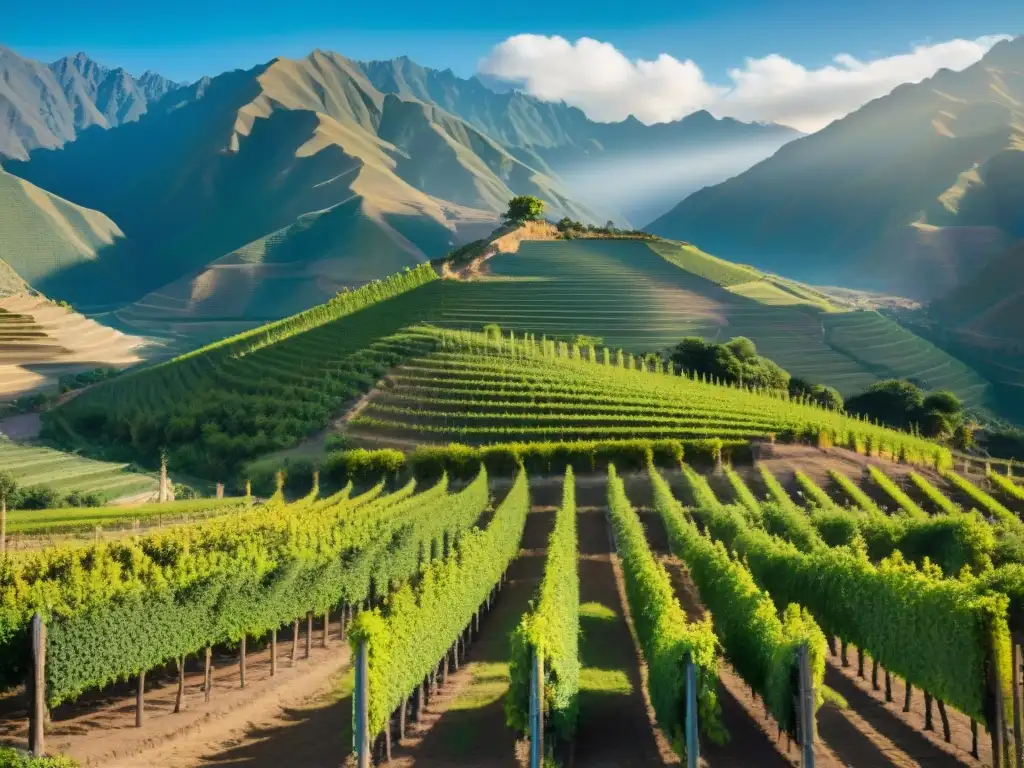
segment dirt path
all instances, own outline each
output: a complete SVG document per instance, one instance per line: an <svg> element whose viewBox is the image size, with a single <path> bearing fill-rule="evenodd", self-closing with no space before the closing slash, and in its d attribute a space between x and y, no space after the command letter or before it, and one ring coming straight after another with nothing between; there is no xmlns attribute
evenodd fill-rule
<svg viewBox="0 0 1024 768"><path fill-rule="evenodd" d="M779 737L777 724L752 694L742 679L725 660L720 659L718 695L722 721L730 737L725 744L715 744L706 739L701 743L701 759L710 768L724 768L741 765L757 768L777 768L800 765L800 755L798 747L783 736ZM684 564L670 554L667 534L660 518L651 511L640 510L649 545L669 573L678 598L690 621L703 619L706 610ZM819 743L815 749L816 765L822 768L841 768L846 764L839 761L829 748ZM861 768L861 762L848 764Z"/></svg>
<svg viewBox="0 0 1024 768"><path fill-rule="evenodd" d="M635 645L627 623L616 577L603 506L580 507L579 519L581 628L581 660L582 664L579 721L575 752L575 765L579 768L602 768L606 766L659 766L679 763L668 744L655 732L643 691L643 679ZM579 493L577 498L595 496L591 501L596 501L604 491L603 487L596 490L601 494Z"/></svg>
<svg viewBox="0 0 1024 768"><path fill-rule="evenodd" d="M520 554L510 567L507 580L493 609L482 622L480 635L470 647L466 663L449 680L448 685L430 702L428 711L394 753L393 766L427 768L446 766L479 766L516 768L519 764L516 755L516 734L505 725L504 699L509 683L509 637L535 595L543 576L547 542L554 523L554 510L550 507L535 507L528 516Z"/></svg>
<svg viewBox="0 0 1024 768"><path fill-rule="evenodd" d="M204 702L202 662L194 657L186 661L185 710L173 713L178 678L171 670L152 671L147 675L146 720L141 728L135 728L135 680L116 684L54 709L47 733L47 752L66 754L86 766L121 768L148 766L183 768L206 763L280 767L283 756L297 757L298 752L286 748L304 746L304 758L293 764L305 766L334 766L339 743L347 743L339 732L350 720L337 712L346 705L341 701L342 681L348 666L349 648L341 639L339 622L333 623L329 648L321 648L322 623L316 622L311 657L305 658L304 623L296 661L290 662L290 633L280 635L278 673L270 677L269 648L250 652L247 657L247 688L240 689L237 654L215 654L212 700ZM28 736L23 697L8 697L0 702L0 744L23 747Z"/></svg>
<svg viewBox="0 0 1024 768"><path fill-rule="evenodd" d="M904 687L901 680L892 680L893 703L884 702L884 683L877 692L871 688L869 661L866 680L856 676L855 653L851 647L848 651L849 667L843 668L837 659L829 658L825 682L847 700L849 708L842 710L828 705L818 711L819 738L815 745L816 764L822 768L849 766L857 768L908 768L921 765L951 768L989 764L988 739L980 728L981 763L970 757L970 722L961 714L949 708L952 744L943 743L940 732L924 732L924 702L920 691L915 693L909 713L902 713ZM710 766L759 765L800 764L796 747L774 737L777 727L750 694L749 690L727 663L720 667L720 692L723 721L733 738L726 746L702 745L702 755ZM691 618L703 615L699 594L683 563L669 554L668 538L660 517L648 510L640 511L652 550L659 554L672 579L681 603ZM747 754L745 745L759 743L763 746ZM941 729L937 709L934 716L936 729ZM774 758L767 753L767 748L775 752ZM885 676L881 669L879 681Z"/></svg>

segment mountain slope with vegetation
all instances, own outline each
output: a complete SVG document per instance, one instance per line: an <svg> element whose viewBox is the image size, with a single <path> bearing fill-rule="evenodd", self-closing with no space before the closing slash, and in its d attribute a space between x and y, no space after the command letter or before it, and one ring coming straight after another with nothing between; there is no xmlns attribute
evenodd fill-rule
<svg viewBox="0 0 1024 768"><path fill-rule="evenodd" d="M108 132L89 132L59 152L39 151L26 163L11 162L8 169L64 197L103 211L119 222L128 238L105 253L101 264L67 270L33 286L55 297L101 309L139 301L144 314L176 318L183 313L207 319L246 318L257 305L260 319L282 316L325 299L347 284L357 284L439 255L493 230L508 199L519 193L543 197L551 214L593 221L593 214L573 201L554 180L523 164L482 133L441 109L378 92L354 63L338 55L317 51L301 60L278 59L252 70L230 72L174 91L141 120ZM222 279L227 268L244 279Z"/></svg>
<svg viewBox="0 0 1024 768"><path fill-rule="evenodd" d="M805 280L888 291L926 300L946 293L1004 250L1013 239L1024 236L1020 202L1024 193L1020 172L1024 135L1020 109L1024 96L1024 38L997 44L981 61L961 72L943 70L919 84L903 85L817 133L785 146L770 158L735 178L695 193L648 227L663 236L694 241L719 256L744 261Z"/></svg>
<svg viewBox="0 0 1024 768"><path fill-rule="evenodd" d="M25 288L25 283L42 284L52 277L77 265L96 259L99 253L122 239L123 233L117 224L102 213L73 204L0 169L0 281L0 293L17 293ZM1 276L13 274L7 281Z"/></svg>

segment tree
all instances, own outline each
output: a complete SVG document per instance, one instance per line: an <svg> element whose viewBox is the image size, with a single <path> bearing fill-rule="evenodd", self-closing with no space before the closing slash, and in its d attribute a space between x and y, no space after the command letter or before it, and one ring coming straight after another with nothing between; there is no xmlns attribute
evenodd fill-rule
<svg viewBox="0 0 1024 768"><path fill-rule="evenodd" d="M812 399L819 405L829 410L840 411L844 410L844 401L841 395L835 388L822 385L817 385L813 387L811 395Z"/></svg>
<svg viewBox="0 0 1024 768"><path fill-rule="evenodd" d="M812 396L815 388L815 386L810 381L801 377L793 376L789 380L788 390L791 397Z"/></svg>
<svg viewBox="0 0 1024 768"><path fill-rule="evenodd" d="M757 348L753 341L746 337L739 336L732 339L723 346L730 350L737 359L743 362L750 362L758 360Z"/></svg>
<svg viewBox="0 0 1024 768"><path fill-rule="evenodd" d="M936 412L952 416L957 416L962 413L963 409L962 401L953 393L948 391L938 391L929 394L925 397L921 408L926 412Z"/></svg>
<svg viewBox="0 0 1024 768"><path fill-rule="evenodd" d="M862 393L848 398L846 402L846 410L852 414L861 415L899 429L905 429L919 420L924 399L923 394L918 386L907 380L894 379L880 382L872 385Z"/></svg>
<svg viewBox="0 0 1024 768"><path fill-rule="evenodd" d="M17 488L17 482L13 475L8 472L0 472L0 555L6 553L6 519L8 498L13 495Z"/></svg>
<svg viewBox="0 0 1024 768"><path fill-rule="evenodd" d="M526 195L514 197L510 200L508 210L502 217L509 223L521 224L527 221L536 221L542 217L546 203L537 197Z"/></svg>

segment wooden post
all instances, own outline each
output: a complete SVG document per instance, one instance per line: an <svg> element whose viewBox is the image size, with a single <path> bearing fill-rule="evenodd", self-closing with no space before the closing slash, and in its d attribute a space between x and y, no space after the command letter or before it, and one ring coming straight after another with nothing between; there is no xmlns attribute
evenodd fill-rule
<svg viewBox="0 0 1024 768"><path fill-rule="evenodd" d="M943 731L944 740L948 743L951 741L951 734L949 721L944 702L941 699L937 701L937 706Z"/></svg>
<svg viewBox="0 0 1024 768"><path fill-rule="evenodd" d="M686 703L685 718L685 741L687 768L697 768L699 759L699 744L697 710L697 694L696 669L692 657L688 652L685 658Z"/></svg>
<svg viewBox="0 0 1024 768"><path fill-rule="evenodd" d="M277 628L274 628L271 632L271 655L270 659L271 665L270 674L272 677L276 675L277 669Z"/></svg>
<svg viewBox="0 0 1024 768"><path fill-rule="evenodd" d="M324 621L322 643L322 648L328 648L329 644L329 610L325 610L324 615Z"/></svg>
<svg viewBox="0 0 1024 768"><path fill-rule="evenodd" d="M977 722L971 718L971 730L972 740L971 755L977 759L979 757L978 742L978 729Z"/></svg>
<svg viewBox="0 0 1024 768"><path fill-rule="evenodd" d="M999 665L994 663L988 663L988 691L992 701L994 716L991 723L987 724L990 733L993 767L998 768L1004 765L1009 768L1007 760L1004 764L1004 751L1007 747L1007 731L1006 702L1004 698L1004 687L1000 675Z"/></svg>
<svg viewBox="0 0 1024 768"><path fill-rule="evenodd" d="M909 681L905 681L905 699L903 708L903 712L910 712L911 710L913 687Z"/></svg>
<svg viewBox="0 0 1024 768"><path fill-rule="evenodd" d="M224 499L224 483L217 483L216 488L216 499Z"/></svg>
<svg viewBox="0 0 1024 768"><path fill-rule="evenodd" d="M893 702L891 680L891 673L887 668L884 673L885 691L885 698L886 702Z"/></svg>
<svg viewBox="0 0 1024 768"><path fill-rule="evenodd" d="M311 654L313 626L313 612L309 611L307 614L307 628L305 642L305 658L309 658Z"/></svg>
<svg viewBox="0 0 1024 768"><path fill-rule="evenodd" d="M240 687L244 689L246 686L246 638L244 635L241 639L239 653Z"/></svg>
<svg viewBox="0 0 1024 768"><path fill-rule="evenodd" d="M394 716L393 712L388 718L384 731L384 758L387 763L390 763L392 758L392 731Z"/></svg>
<svg viewBox="0 0 1024 768"><path fill-rule="evenodd" d="M541 768L544 760L543 680L543 662L542 653L535 649L533 656L533 663L531 667L529 727L530 739L529 768Z"/></svg>
<svg viewBox="0 0 1024 768"><path fill-rule="evenodd" d="M404 698L400 704L398 722L398 733L399 745L405 737L406 727L407 711L410 704L410 698Z"/></svg>
<svg viewBox="0 0 1024 768"><path fill-rule="evenodd" d="M34 756L41 757L45 754L45 726L48 716L45 693L46 683L46 626L38 612L33 615L30 626L31 640L31 649L33 662L30 680L30 692L31 696L29 718L29 749Z"/></svg>
<svg viewBox="0 0 1024 768"><path fill-rule="evenodd" d="M1022 755L1022 723L1021 690L1021 646L1016 638L1012 638L1012 676L1013 698L1013 716L1014 752L1015 768L1021 768L1024 764L1024 755Z"/></svg>
<svg viewBox="0 0 1024 768"><path fill-rule="evenodd" d="M872 659L872 673L871 677L872 689L876 691L880 690L878 679L879 666L877 660ZM861 662L859 672L860 676L863 677L863 665Z"/></svg>
<svg viewBox="0 0 1024 768"><path fill-rule="evenodd" d="M845 668L849 666L848 658L847 653L847 644L845 641L841 641L841 649L840 653L841 659L841 666Z"/></svg>
<svg viewBox="0 0 1024 768"><path fill-rule="evenodd" d="M446 652L441 662L441 686L443 687L447 685L449 669L449 652Z"/></svg>
<svg viewBox="0 0 1024 768"><path fill-rule="evenodd" d="M136 717L136 727L142 727L144 720L144 699L145 677L145 670L139 674L137 682Z"/></svg>
<svg viewBox="0 0 1024 768"><path fill-rule="evenodd" d="M924 729L927 731L934 731L933 720L933 698L931 694L926 691L924 692L925 708L925 722Z"/></svg>
<svg viewBox="0 0 1024 768"><path fill-rule="evenodd" d="M368 712L368 658L365 640L358 645L356 653L354 703L353 750L356 754L358 768L370 768L370 743L367 718Z"/></svg>
<svg viewBox="0 0 1024 768"><path fill-rule="evenodd" d="M211 698L213 678L212 655L212 648L207 645L205 655L204 684L204 694L205 702L209 702Z"/></svg>
<svg viewBox="0 0 1024 768"><path fill-rule="evenodd" d="M167 471L167 460L166 453L161 452L160 475L158 499L160 503L167 503L169 494Z"/></svg>
<svg viewBox="0 0 1024 768"><path fill-rule="evenodd" d="M800 738L803 768L814 768L814 694L810 672L808 647L805 643L798 650L800 712L799 710Z"/></svg>
<svg viewBox="0 0 1024 768"><path fill-rule="evenodd" d="M296 660L298 648L299 630L299 620L296 618L293 622L293 634L290 661L293 665Z"/></svg>
<svg viewBox="0 0 1024 768"><path fill-rule="evenodd" d="M178 713L182 710L184 701L185 683L185 657L181 656L177 661L178 671L178 685L173 713Z"/></svg>

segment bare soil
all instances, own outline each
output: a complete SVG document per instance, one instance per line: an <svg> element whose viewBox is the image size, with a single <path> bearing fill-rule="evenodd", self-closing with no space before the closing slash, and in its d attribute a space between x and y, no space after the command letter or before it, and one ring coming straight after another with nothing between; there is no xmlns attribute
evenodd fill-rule
<svg viewBox="0 0 1024 768"><path fill-rule="evenodd" d="M314 767L335 765L341 725L351 721L325 711L337 712L345 702L333 701L348 666L349 648L340 635L340 623L333 622L328 649L322 648L322 620L315 622L311 657L305 658L305 623L301 623L298 658L290 662L290 632L279 634L277 675L270 677L270 647L247 654L246 689L240 689L237 654L214 654L214 681L210 703L204 702L202 660L190 658L186 665L185 708L173 714L178 679L172 670L148 673L145 700L146 719L141 728L135 728L135 680L114 685L55 709L47 733L47 752L70 755L84 766L131 768L138 766L164 766L174 768L204 764L279 767L285 755L294 761L298 754L284 747L306 744L302 752L309 757L293 764ZM27 741L27 715L23 694L0 700L0 745L23 747Z"/></svg>
<svg viewBox="0 0 1024 768"><path fill-rule="evenodd" d="M547 542L554 524L554 510L550 507L534 507L528 516L519 557L510 565L506 581L492 610L482 621L480 633L468 649L467 660L454 675L450 675L448 683L430 703L424 717L410 728L406 737L393 751L392 766L430 768L445 766L480 766L518 768L516 734L505 725L504 697L508 687L508 664L510 657L510 635L529 606L543 577Z"/></svg>

